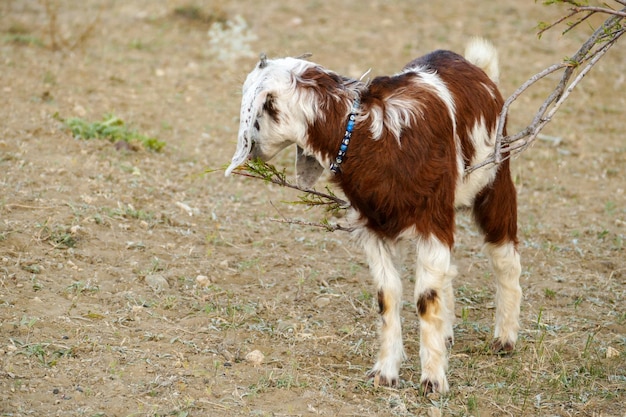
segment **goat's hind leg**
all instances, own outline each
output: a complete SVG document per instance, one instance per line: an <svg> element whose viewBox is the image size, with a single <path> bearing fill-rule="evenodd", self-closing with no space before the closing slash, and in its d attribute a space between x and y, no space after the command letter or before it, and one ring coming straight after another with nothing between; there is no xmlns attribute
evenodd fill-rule
<svg viewBox="0 0 626 417"><path fill-rule="evenodd" d="M492 347L495 352L510 352L514 350L518 335L520 309L522 293L519 281L521 270L520 258L517 248L517 215L516 194L514 186L510 176L508 161L505 161L501 166L492 185L487 187L476 197L474 205L474 216L485 237L485 252L488 258L495 277L496 285L496 312L494 336Z"/></svg>
<svg viewBox="0 0 626 417"><path fill-rule="evenodd" d="M520 308L522 292L519 283L519 279L521 271L520 258L513 242L509 241L500 244L486 243L485 250L496 280L496 314L494 336L492 347L493 351L507 353L513 351L518 337Z"/></svg>
<svg viewBox="0 0 626 417"><path fill-rule="evenodd" d="M376 385L391 386L397 386L399 382L399 368L405 357L402 338L401 321L400 313L402 305L402 286L399 274L394 264L394 255L395 249L392 243L382 240L372 233L364 230L360 237L377 289L377 296L382 323L380 333L380 348L377 362L368 373L368 377L373 378Z"/></svg>

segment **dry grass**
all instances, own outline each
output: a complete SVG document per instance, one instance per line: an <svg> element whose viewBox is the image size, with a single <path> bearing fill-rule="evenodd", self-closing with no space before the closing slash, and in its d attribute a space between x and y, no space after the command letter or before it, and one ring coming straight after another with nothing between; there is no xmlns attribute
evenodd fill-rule
<svg viewBox="0 0 626 417"><path fill-rule="evenodd" d="M402 385L397 389L375 388L364 376L376 357L378 316L365 260L346 233L272 222L277 207L284 216L316 223L324 214L281 202L297 200L297 192L259 181L204 173L226 163L234 151L241 82L255 58L218 61L207 34L210 19L230 19L239 14L248 23L247 46L275 56L313 51L315 60L350 76L373 65L375 75L394 71L414 56L440 46L461 50L466 35L480 33L497 41L503 63L503 91L511 91L529 75L569 53L578 38L534 38L535 23L558 15L532 3L506 2L487 6L479 1L456 2L449 10L429 4L347 2L345 10L324 2L307 2L297 7L266 2L102 2L94 0L78 4L61 0L55 2L59 39L78 39L77 32L67 32L63 22L90 22L102 10L90 34L72 52L50 50L49 17L41 3L12 1L0 5L0 101L5 117L0 128L0 400L0 415L145 416L253 415L436 416L623 416L626 399L626 334L624 244L624 102L620 55L613 53L591 73L546 134L561 140L540 142L513 163L519 194L524 299L520 342L514 354L500 357L489 352L494 311L492 281L469 217L458 218L456 342L450 357L450 395L419 397L418 324L412 301L412 267L405 268L404 333L409 360L401 368ZM78 141L52 117L55 113L92 121L109 112L131 121L136 131L168 143L162 152L121 152L107 141ZM521 125L543 97L538 92L511 113L511 123ZM292 152L281 155L273 162L292 176ZM265 356L261 364L249 362L245 356L256 349ZM15 40L17 34L42 43Z"/></svg>

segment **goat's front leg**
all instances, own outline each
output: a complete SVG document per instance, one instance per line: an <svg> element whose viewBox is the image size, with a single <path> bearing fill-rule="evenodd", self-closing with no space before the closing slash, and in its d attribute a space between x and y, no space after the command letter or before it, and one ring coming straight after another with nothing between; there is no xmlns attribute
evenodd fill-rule
<svg viewBox="0 0 626 417"><path fill-rule="evenodd" d="M421 383L424 393L435 392L445 393L449 390L446 374L448 364L447 347L453 340L452 327L454 316L454 301L451 281L456 271L451 265L450 247L433 237L418 240L417 251L415 301L420 320L420 341Z"/></svg>
<svg viewBox="0 0 626 417"><path fill-rule="evenodd" d="M362 244L377 288L377 295L382 324L380 334L380 349L377 362L368 373L368 377L373 378L376 385L397 386L399 382L399 369L402 361L405 357L403 346L400 313L402 305L402 286L399 274L394 264L392 243L381 240L371 232L364 232L361 237Z"/></svg>

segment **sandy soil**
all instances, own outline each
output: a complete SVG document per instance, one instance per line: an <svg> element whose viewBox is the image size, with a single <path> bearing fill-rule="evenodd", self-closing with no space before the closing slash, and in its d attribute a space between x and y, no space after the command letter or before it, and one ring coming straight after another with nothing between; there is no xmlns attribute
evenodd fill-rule
<svg viewBox="0 0 626 417"><path fill-rule="evenodd" d="M297 200L295 192L253 180L205 172L225 167L235 150L241 83L261 50L274 57L313 52L313 60L340 73L356 77L371 67L373 75L394 73L415 57L438 47L461 51L469 35L490 37L501 52L501 88L505 97L533 74L573 53L591 30L586 27L562 37L557 29L538 39L534 29L538 22L555 20L564 10L522 0L425 2L401 1L258 1L108 0L68 1L3 0L0 5L0 414L6 416L89 416L324 415L623 416L626 399L626 268L625 261L626 217L625 56L620 44L592 71L533 148L512 162L518 194L524 294L520 343L514 355L499 358L488 352L493 314L492 283L477 235L468 217L459 216L456 344L450 362L451 394L426 399L418 394L419 374L417 317L412 302L412 266L406 268L404 327L408 360L401 369L402 385L397 389L376 388L364 376L377 355L377 307L364 258L347 234L272 222L279 217L317 221L325 214L283 202ZM167 143L162 152L116 146L105 140L76 140L59 120L76 117L93 122L112 112L133 129ZM554 77L521 98L510 114L510 132L525 126L554 81ZM293 149L272 161L291 173ZM245 356L257 349L264 356L259 364Z"/></svg>

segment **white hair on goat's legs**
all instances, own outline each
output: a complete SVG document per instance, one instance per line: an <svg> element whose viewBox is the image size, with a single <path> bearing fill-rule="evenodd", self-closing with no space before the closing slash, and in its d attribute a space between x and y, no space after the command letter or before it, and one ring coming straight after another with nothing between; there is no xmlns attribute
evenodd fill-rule
<svg viewBox="0 0 626 417"><path fill-rule="evenodd" d="M368 376L374 378L375 384L395 386L399 383L399 368L405 357L403 345L400 313L402 305L402 285L400 277L394 263L396 249L395 244L381 239L376 235L366 229L360 229L359 234L359 239L362 245L369 264L370 270L376 284L378 300L382 322L380 333L380 348L377 361L373 368L369 371Z"/></svg>
<svg viewBox="0 0 626 417"><path fill-rule="evenodd" d="M519 282L521 271L520 255L517 251L513 242L506 242L499 245L488 243L484 246L484 250L489 259L491 267L495 275L496 287L496 316L494 337L495 349L508 352L513 350L518 337L519 323L519 316L522 292Z"/></svg>
<svg viewBox="0 0 626 417"><path fill-rule="evenodd" d="M449 349L454 345L454 339L453 326L456 318L455 315L455 297L453 283L454 280L458 274L457 266L451 264L445 276L443 287L444 301L447 307L445 311L448 314L448 318L444 321L444 332L446 345Z"/></svg>
<svg viewBox="0 0 626 417"><path fill-rule="evenodd" d="M450 248L433 236L418 239L417 248L415 299L418 313L420 317L420 343L421 383L425 392L434 391L445 393L449 390L446 374L448 364L447 351L447 344L452 343L452 327L454 315L454 306L452 286L452 282L456 269L451 266L451 255Z"/></svg>

